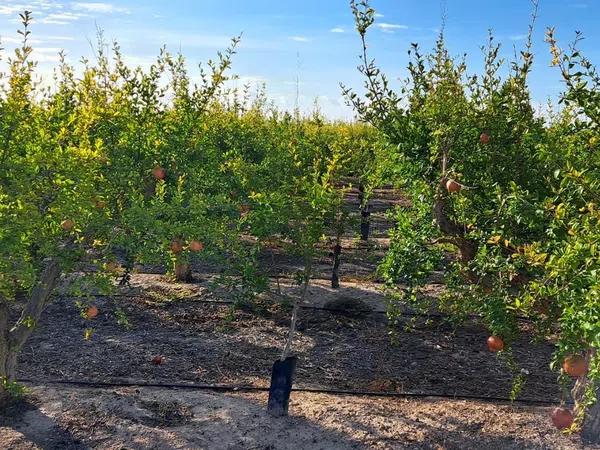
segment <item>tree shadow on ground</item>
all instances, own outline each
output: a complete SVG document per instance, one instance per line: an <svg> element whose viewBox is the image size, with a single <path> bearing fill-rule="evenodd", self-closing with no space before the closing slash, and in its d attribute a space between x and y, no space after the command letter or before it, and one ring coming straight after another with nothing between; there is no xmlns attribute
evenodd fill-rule
<svg viewBox="0 0 600 450"><path fill-rule="evenodd" d="M32 445L42 450L78 450L87 448L81 441L73 436L69 430L48 416L30 399L24 398L13 401L6 410L0 413L0 448L9 449L31 448Z"/></svg>

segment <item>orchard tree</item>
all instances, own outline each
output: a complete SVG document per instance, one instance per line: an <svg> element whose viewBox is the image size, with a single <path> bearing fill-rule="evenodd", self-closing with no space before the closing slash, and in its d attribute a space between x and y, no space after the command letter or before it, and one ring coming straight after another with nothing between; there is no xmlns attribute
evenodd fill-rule
<svg viewBox="0 0 600 450"><path fill-rule="evenodd" d="M80 293L92 287L108 290L113 285L106 273L117 271L117 257L123 254L128 275L135 262L173 262L174 272L182 278L189 277L188 258L196 254L223 255L223 250L240 240L238 229L229 225L240 221L237 209L228 196L230 179L223 180L220 170L226 156L207 144L200 125L221 91L236 43L214 63L210 62L208 72L201 71L201 85L190 86L181 56L176 58L163 51L155 64L146 72L139 68L129 69L123 62L118 45L113 48L115 56L112 63L103 52L104 44L100 43L95 65L86 60L82 76L76 79L74 68L63 60L55 76L55 89L43 88L36 82L29 41L31 14L27 11L21 15L23 43L8 61L9 72L1 79L0 112L0 396L3 404L16 389L18 352L35 329L56 285L67 281ZM81 306L83 316L91 320L98 315L98 307L84 301ZM83 266L98 268L97 272L83 276Z"/></svg>
<svg viewBox="0 0 600 450"><path fill-rule="evenodd" d="M560 66L568 89L564 97L565 110L547 124L532 108L527 80L533 63L531 39L534 20L524 49L504 80L499 74L504 62L498 57L500 47L491 36L485 50L485 69L481 75L468 75L464 58L450 57L441 34L431 55L423 55L416 43L410 50L409 79L396 92L367 54L366 35L375 20L375 12L367 1L351 2L364 52L359 69L365 77L365 98L345 89L346 96L361 117L382 131L396 151L390 154L387 163L396 183L404 187L412 199L412 207L399 209L389 251L380 269L396 297L422 308L435 307L458 318L479 314L490 329L489 349L502 354L516 374L513 397L524 380L510 357L510 344L519 332L517 316L531 317L540 336L558 338L554 365L566 382L578 378L575 393L578 415L563 407L554 411L553 420L558 428L572 428L584 422L584 438L598 440L598 406L591 408L585 420L583 411L597 400L599 315L596 284L597 192L596 150L598 142L598 77L594 67L573 47L567 55L559 49L550 32L554 64ZM418 291L434 269L444 270L447 289L433 304ZM456 249L454 258L446 257L449 249Z"/></svg>
<svg viewBox="0 0 600 450"><path fill-rule="evenodd" d="M101 161L97 142L86 142L76 146L70 144L66 125L70 116L71 89L62 81L53 97L41 90L34 80L35 63L31 61L32 49L29 44L30 12L21 13L23 28L20 32L23 42L8 61L9 73L2 76L2 94L0 98L0 405L4 405L10 393L19 388L16 384L18 354L36 327L54 289L60 281L62 275L72 270L78 261L97 262L102 250L102 231L109 219L103 211L95 206L94 200L104 186L101 174Z"/></svg>
<svg viewBox="0 0 600 450"><path fill-rule="evenodd" d="M598 399L600 384L600 318L599 283L600 255L597 248L600 237L600 210L598 206L600 191L600 95L600 77L595 66L577 49L582 36L578 32L574 42L566 52L558 46L553 29L548 29L547 36L551 51L553 65L559 68L567 89L560 99L565 108L554 120L549 130L550 142L545 156L557 167L552 175L553 194L544 204L552 220L546 233L548 238L538 243L527 252L530 260L541 269L541 276L531 283L525 300L530 304L544 304L544 314L558 327L559 337L554 363L555 369L562 369L564 386L569 387L571 378L577 380L571 394L576 403L574 422L581 427L584 440L595 443L600 443L600 403Z"/></svg>

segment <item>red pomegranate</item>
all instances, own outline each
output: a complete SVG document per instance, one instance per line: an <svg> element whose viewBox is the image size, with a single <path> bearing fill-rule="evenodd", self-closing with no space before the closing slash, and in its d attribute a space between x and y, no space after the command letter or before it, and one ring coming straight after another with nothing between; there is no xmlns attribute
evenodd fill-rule
<svg viewBox="0 0 600 450"><path fill-rule="evenodd" d="M160 180L164 180L166 176L166 172L165 169L160 166L157 165L152 171L152 174L155 179Z"/></svg>
<svg viewBox="0 0 600 450"><path fill-rule="evenodd" d="M573 413L569 409L562 407L557 407L552 411L551 416L552 422L556 428L561 430L566 429L571 427L574 421Z"/></svg>
<svg viewBox="0 0 600 450"><path fill-rule="evenodd" d="M580 355L570 355L565 358L562 366L565 373L574 378L582 377L586 373L588 368L585 358Z"/></svg>
<svg viewBox="0 0 600 450"><path fill-rule="evenodd" d="M449 193L456 193L461 191L462 187L462 185L456 181L452 179L448 179L446 183L446 189L447 189Z"/></svg>
<svg viewBox="0 0 600 450"><path fill-rule="evenodd" d="M487 343L489 351L494 352L498 352L503 350L505 345L503 340L501 337L497 336L490 336L487 341Z"/></svg>

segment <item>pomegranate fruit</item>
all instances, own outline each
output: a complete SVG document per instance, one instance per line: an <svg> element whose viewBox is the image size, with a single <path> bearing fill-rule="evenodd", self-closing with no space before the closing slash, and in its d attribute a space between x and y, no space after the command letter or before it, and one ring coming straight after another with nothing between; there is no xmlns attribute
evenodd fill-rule
<svg viewBox="0 0 600 450"><path fill-rule="evenodd" d="M571 427L574 421L573 413L569 409L562 407L557 407L552 411L551 416L552 422L556 428L561 430L566 429Z"/></svg>
<svg viewBox="0 0 600 450"><path fill-rule="evenodd" d="M456 193L461 191L462 187L462 185L454 180L450 179L448 179L446 183L446 188L448 192L452 193Z"/></svg>
<svg viewBox="0 0 600 450"><path fill-rule="evenodd" d="M183 250L183 245L181 241L179 240L173 240L170 244L170 249L173 253L177 254L182 252Z"/></svg>
<svg viewBox="0 0 600 450"><path fill-rule="evenodd" d="M86 311L86 318L88 319L92 319L98 316L99 311L97 307L95 305L91 305Z"/></svg>
<svg viewBox="0 0 600 450"><path fill-rule="evenodd" d="M71 231L74 227L74 221L71 219L66 219L61 222L61 228L66 231Z"/></svg>
<svg viewBox="0 0 600 450"><path fill-rule="evenodd" d="M498 352L503 350L505 345L503 340L501 337L497 336L490 336L487 341L487 343L489 351L494 352Z"/></svg>
<svg viewBox="0 0 600 450"><path fill-rule="evenodd" d="M198 252L202 251L204 247L203 243L197 240L194 240L190 242L189 247L190 251L194 252Z"/></svg>
<svg viewBox="0 0 600 450"><path fill-rule="evenodd" d="M570 355L565 358L562 366L565 373L574 378L582 377L586 373L588 368L585 358L580 355Z"/></svg>
<svg viewBox="0 0 600 450"><path fill-rule="evenodd" d="M166 176L166 172L165 169L160 166L156 166L152 171L152 174L155 179L160 180L164 180Z"/></svg>

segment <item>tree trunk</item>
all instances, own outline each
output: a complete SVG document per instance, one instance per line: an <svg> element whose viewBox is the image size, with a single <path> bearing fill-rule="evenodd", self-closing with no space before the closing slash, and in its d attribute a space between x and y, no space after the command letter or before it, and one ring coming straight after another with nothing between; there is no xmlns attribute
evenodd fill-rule
<svg viewBox="0 0 600 450"><path fill-rule="evenodd" d="M571 392L572 396L576 403L576 413L580 412L578 403L584 400L589 389L594 389L596 393L596 402L585 411L585 416L581 431L581 437L585 444L600 444L600 386L591 384L587 374L577 380ZM589 367L596 354L596 349L588 349L586 356L586 361Z"/></svg>
<svg viewBox="0 0 600 450"><path fill-rule="evenodd" d="M342 248L339 244L335 244L333 251L333 266L331 282L331 287L335 289L340 287L339 279L339 275L340 259Z"/></svg>
<svg viewBox="0 0 600 450"><path fill-rule="evenodd" d="M8 305L6 300L0 297L0 410L2 410L8 400L8 393L5 388L5 382L8 381L8 374L6 366L6 359L8 352Z"/></svg>
<svg viewBox="0 0 600 450"><path fill-rule="evenodd" d="M597 391L597 400L595 404L588 409L581 433L582 440L586 444L600 444L600 388Z"/></svg>
<svg viewBox="0 0 600 450"><path fill-rule="evenodd" d="M470 262L475 256L477 252L477 245L472 241L464 237L465 231L464 226L456 223L449 219L446 213L446 204L442 193L439 193L433 207L433 216L439 230L447 236L437 241L441 242L445 242L453 244L458 248L461 262L466 263Z"/></svg>
<svg viewBox="0 0 600 450"><path fill-rule="evenodd" d="M370 232L370 216L369 205L366 205L361 211L361 223L360 227L361 233L361 241L368 241Z"/></svg>
<svg viewBox="0 0 600 450"><path fill-rule="evenodd" d="M192 281L192 276L191 267L188 262L177 262L174 269L175 275L176 280L182 282L188 282Z"/></svg>
<svg viewBox="0 0 600 450"><path fill-rule="evenodd" d="M361 183L358 188L359 191L358 196L359 206L361 214L360 232L361 236L361 240L368 241L370 230L370 210L368 202L364 205L365 195L364 191L364 187Z"/></svg>
<svg viewBox="0 0 600 450"><path fill-rule="evenodd" d="M12 383L16 381L17 358L21 349L34 330L49 299L60 278L60 266L57 258L47 261L37 283L34 287L28 300L24 307L20 317L13 327L9 329L8 319L8 303L7 299L0 297L0 407L6 404L9 394L6 389L5 383Z"/></svg>

